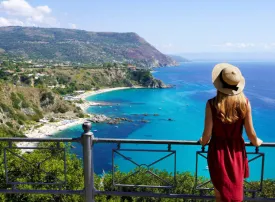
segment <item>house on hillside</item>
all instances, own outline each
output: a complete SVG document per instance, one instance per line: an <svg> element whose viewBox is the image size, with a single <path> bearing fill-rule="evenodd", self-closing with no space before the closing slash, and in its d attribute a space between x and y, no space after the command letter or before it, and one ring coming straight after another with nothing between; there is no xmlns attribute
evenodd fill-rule
<svg viewBox="0 0 275 202"><path fill-rule="evenodd" d="M129 64L128 63L127 68L132 71L136 71L136 66Z"/></svg>
<svg viewBox="0 0 275 202"><path fill-rule="evenodd" d="M32 66L35 68L44 68L46 66L42 64L37 64Z"/></svg>
<svg viewBox="0 0 275 202"><path fill-rule="evenodd" d="M78 90L73 92L76 94L82 94L86 92L83 90Z"/></svg>

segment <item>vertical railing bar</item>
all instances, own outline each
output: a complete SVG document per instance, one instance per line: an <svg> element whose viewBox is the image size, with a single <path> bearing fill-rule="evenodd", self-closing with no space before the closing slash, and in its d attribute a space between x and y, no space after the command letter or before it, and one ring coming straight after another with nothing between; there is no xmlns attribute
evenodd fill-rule
<svg viewBox="0 0 275 202"><path fill-rule="evenodd" d="M64 150L64 176L65 174L64 179L66 185L67 182L67 169L66 156L66 148L64 148L63 152Z"/></svg>
<svg viewBox="0 0 275 202"><path fill-rule="evenodd" d="M8 147L11 148L12 148L12 141L8 141Z"/></svg>
<svg viewBox="0 0 275 202"><path fill-rule="evenodd" d="M114 149L112 149L112 177L113 185L115 185L115 180L114 177L115 179L114 173L115 175L115 171L114 158Z"/></svg>
<svg viewBox="0 0 275 202"><path fill-rule="evenodd" d="M263 152L262 157L262 164L261 177L260 187L260 191L262 191L263 184L264 172L264 165L265 159L265 155Z"/></svg>
<svg viewBox="0 0 275 202"><path fill-rule="evenodd" d="M8 176L8 172L7 159L6 152L6 148L4 148L4 155L5 169L5 173L6 177L5 175L6 179L6 183L7 185L9 181Z"/></svg>
<svg viewBox="0 0 275 202"><path fill-rule="evenodd" d="M93 158L93 133L91 132L90 131L92 127L91 123L89 122L84 122L82 126L84 132L81 137L82 141L83 149L83 154L84 174L84 201L87 202L95 202L94 199L94 177Z"/></svg>
<svg viewBox="0 0 275 202"><path fill-rule="evenodd" d="M175 186L174 184L175 188L177 185L177 179L176 174L177 176L176 169L176 159L177 161L176 156L176 150L174 153L174 182Z"/></svg>
<svg viewBox="0 0 275 202"><path fill-rule="evenodd" d="M171 151L171 144L168 144L168 151Z"/></svg>
<svg viewBox="0 0 275 202"><path fill-rule="evenodd" d="M197 185L197 179L198 165L198 156L199 152L197 150L196 155L196 163L195 176L195 180L194 191Z"/></svg>
<svg viewBox="0 0 275 202"><path fill-rule="evenodd" d="M56 147L57 145L57 149L60 149L60 142L55 142L57 143Z"/></svg>
<svg viewBox="0 0 275 202"><path fill-rule="evenodd" d="M252 192L252 198L255 198L256 196L256 192Z"/></svg>

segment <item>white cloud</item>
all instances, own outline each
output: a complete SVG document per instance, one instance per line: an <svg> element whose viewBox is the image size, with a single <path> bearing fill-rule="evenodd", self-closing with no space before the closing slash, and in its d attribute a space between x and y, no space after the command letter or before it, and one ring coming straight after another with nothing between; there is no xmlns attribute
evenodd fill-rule
<svg viewBox="0 0 275 202"><path fill-rule="evenodd" d="M9 19L1 17L0 18L0 26L24 26L24 23L22 21L15 19Z"/></svg>
<svg viewBox="0 0 275 202"><path fill-rule="evenodd" d="M273 49L275 48L275 43L262 43L260 44L264 49L268 50Z"/></svg>
<svg viewBox="0 0 275 202"><path fill-rule="evenodd" d="M37 10L42 12L43 13L47 14L51 13L51 9L47 6L39 6L35 8L37 9Z"/></svg>
<svg viewBox="0 0 275 202"><path fill-rule="evenodd" d="M216 47L229 48L235 48L240 49L251 48L257 46L253 43L235 43L227 42L223 44L214 45L212 45Z"/></svg>
<svg viewBox="0 0 275 202"><path fill-rule="evenodd" d="M5 13L9 18L10 24L12 25L16 24L14 19L10 19L10 17L15 17L20 19L24 24L24 25L31 26L37 26L41 25L44 26L59 26L59 24L54 17L51 16L51 9L46 5L34 7L30 5L27 1L23 0L6 0L1 2L0 3L0 11Z"/></svg>
<svg viewBox="0 0 275 202"><path fill-rule="evenodd" d="M69 27L73 29L76 29L77 27L77 25L73 23L68 23Z"/></svg>

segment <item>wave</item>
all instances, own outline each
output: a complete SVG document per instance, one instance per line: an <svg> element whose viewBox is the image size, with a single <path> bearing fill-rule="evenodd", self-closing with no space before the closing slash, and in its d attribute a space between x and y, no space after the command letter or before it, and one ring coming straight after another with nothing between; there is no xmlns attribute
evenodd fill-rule
<svg viewBox="0 0 275 202"><path fill-rule="evenodd" d="M250 92L246 92L246 94L254 97L268 104L275 104L275 99L273 98L269 98L271 97L264 96L254 93Z"/></svg>

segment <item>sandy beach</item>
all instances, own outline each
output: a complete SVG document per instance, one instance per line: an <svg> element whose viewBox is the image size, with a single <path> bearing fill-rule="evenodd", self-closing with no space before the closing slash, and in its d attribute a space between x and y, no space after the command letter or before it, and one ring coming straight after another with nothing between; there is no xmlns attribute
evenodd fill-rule
<svg viewBox="0 0 275 202"><path fill-rule="evenodd" d="M92 91L88 91L82 94L75 96L77 98L82 99L86 99L88 97L99 94L118 90L130 89L131 87L116 87L114 88L106 88ZM132 87L134 88L142 88L140 87Z"/></svg>
<svg viewBox="0 0 275 202"><path fill-rule="evenodd" d="M108 88L92 91L88 91L82 94L75 96L76 99L81 99L85 102L81 104L77 104L76 102L76 106L78 106L85 112L90 106L94 106L105 105L101 103L103 102L98 102L88 101L84 100L88 97L99 94L113 91L120 90L128 89L132 89L145 88L141 86L136 86L132 87L122 87Z"/></svg>
<svg viewBox="0 0 275 202"><path fill-rule="evenodd" d="M85 93L75 96L75 98L84 99L86 99L88 97L99 94L118 90L131 89L135 89L144 88L146 87L138 86L134 86L132 87L119 87L111 88L107 88L91 91L86 91Z"/></svg>
<svg viewBox="0 0 275 202"><path fill-rule="evenodd" d="M58 132L66 129L75 125L82 124L87 119L83 118L78 118L80 119L66 120L62 120L58 122L47 122L43 123L41 127L37 128L34 129L34 127L30 130L25 132L25 136L29 138L46 138ZM74 97L80 99L85 100L83 104L77 104L77 106L81 107L81 108L84 112L90 106L94 105L98 105L100 103L92 102L86 102L85 99L88 97L99 94L113 91L117 90L121 90L133 88L143 88L138 86L137 86L135 87L124 87L108 88L92 91L88 91L82 94L76 96ZM16 144L19 147L31 147L36 145L35 143L31 143L24 142Z"/></svg>

